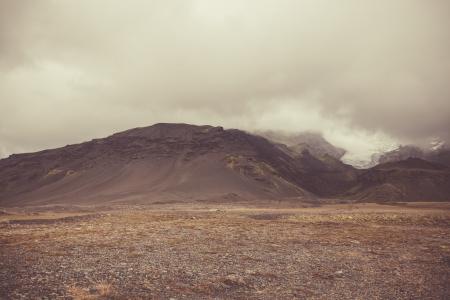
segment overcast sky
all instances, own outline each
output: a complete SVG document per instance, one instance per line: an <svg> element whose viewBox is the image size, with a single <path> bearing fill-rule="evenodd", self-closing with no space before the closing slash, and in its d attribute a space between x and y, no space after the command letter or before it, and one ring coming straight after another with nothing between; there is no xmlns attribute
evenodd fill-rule
<svg viewBox="0 0 450 300"><path fill-rule="evenodd" d="M295 132L306 130L320 131L332 142L349 150L353 157L365 158L378 149L400 143L424 143L435 136L450 141L450 1L446 0L222 0L155 0L151 1L95 0L61 1L55 0L0 0L0 158L13 153L37 150L80 142L137 126L146 126L158 122L178 122L219 125L250 130L275 129Z"/></svg>

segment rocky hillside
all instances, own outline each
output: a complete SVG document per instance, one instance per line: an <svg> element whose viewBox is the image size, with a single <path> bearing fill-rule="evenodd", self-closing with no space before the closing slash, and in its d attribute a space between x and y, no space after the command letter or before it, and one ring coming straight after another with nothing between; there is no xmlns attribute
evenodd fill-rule
<svg viewBox="0 0 450 300"><path fill-rule="evenodd" d="M136 128L84 143L33 153L13 155L0 161L0 206L10 206L56 204L146 203L182 201L230 201L289 198L294 199L339 198L366 201L450 201L450 170L444 166L422 161L407 160L403 163L385 164L366 170L358 170L341 162L336 156L326 153L318 154L313 147L306 147L300 150L236 129L225 130L221 127L199 126L184 124L158 124L148 127Z"/></svg>
<svg viewBox="0 0 450 300"><path fill-rule="evenodd" d="M231 198L242 197L251 198L309 197L310 193L302 189L296 182L299 170L296 160L262 137L256 136L237 130L224 130L220 127L187 125L183 124L158 124L149 127L138 128L115 134L106 138L35 153L13 155L6 159L0 160L0 205L8 205L58 203L129 201L150 202L170 200L184 201L226 197Z"/></svg>
<svg viewBox="0 0 450 300"><path fill-rule="evenodd" d="M450 201L450 170L445 166L426 161L418 158L409 158L401 161L385 163L364 171L359 175L354 187L347 192L344 196L361 201L375 201L379 202L400 201Z"/></svg>

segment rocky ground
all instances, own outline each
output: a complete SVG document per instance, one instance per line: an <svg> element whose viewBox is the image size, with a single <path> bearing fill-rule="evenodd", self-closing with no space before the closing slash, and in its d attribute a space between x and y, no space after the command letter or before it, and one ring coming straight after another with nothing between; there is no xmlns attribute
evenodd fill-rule
<svg viewBox="0 0 450 300"><path fill-rule="evenodd" d="M342 204L307 208L253 208L237 206L178 207L174 209L133 207L116 210L77 213L69 212L3 212L0 216L0 299L266 299L450 299L450 206L426 206L346 205Z"/></svg>

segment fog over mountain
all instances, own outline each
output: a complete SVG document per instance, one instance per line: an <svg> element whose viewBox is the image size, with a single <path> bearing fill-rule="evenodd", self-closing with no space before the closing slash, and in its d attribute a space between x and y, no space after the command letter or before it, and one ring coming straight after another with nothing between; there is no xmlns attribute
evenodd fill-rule
<svg viewBox="0 0 450 300"><path fill-rule="evenodd" d="M347 0L342 2L321 0L305 0L211 1L207 0L141 1L58 1L54 0L28 1L2 0L0 4L0 157L81 142L130 128L161 122L177 122L218 125L249 130L280 130L293 133L305 131L322 132L324 137L334 145L346 149L348 159L369 159L372 153L402 144L426 144L433 139L450 140L450 2L445 0L405 0L391 1Z"/></svg>

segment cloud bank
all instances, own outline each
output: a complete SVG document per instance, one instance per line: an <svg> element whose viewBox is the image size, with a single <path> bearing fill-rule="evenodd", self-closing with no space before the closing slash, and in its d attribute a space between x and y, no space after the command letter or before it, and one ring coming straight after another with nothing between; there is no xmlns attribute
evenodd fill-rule
<svg viewBox="0 0 450 300"><path fill-rule="evenodd" d="M402 0L394 1L348 0L340 1L314 0L262 0L232 1L187 0L119 1L85 0L66 2L53 0L33 1L4 0L0 4L0 157L16 152L29 151L79 142L133 127L150 125L157 122L182 122L218 125L254 130L272 129L290 131L314 130L323 132L328 139L357 156L366 157L376 150L397 143L423 143L436 136L450 142L450 2L445 0Z"/></svg>

